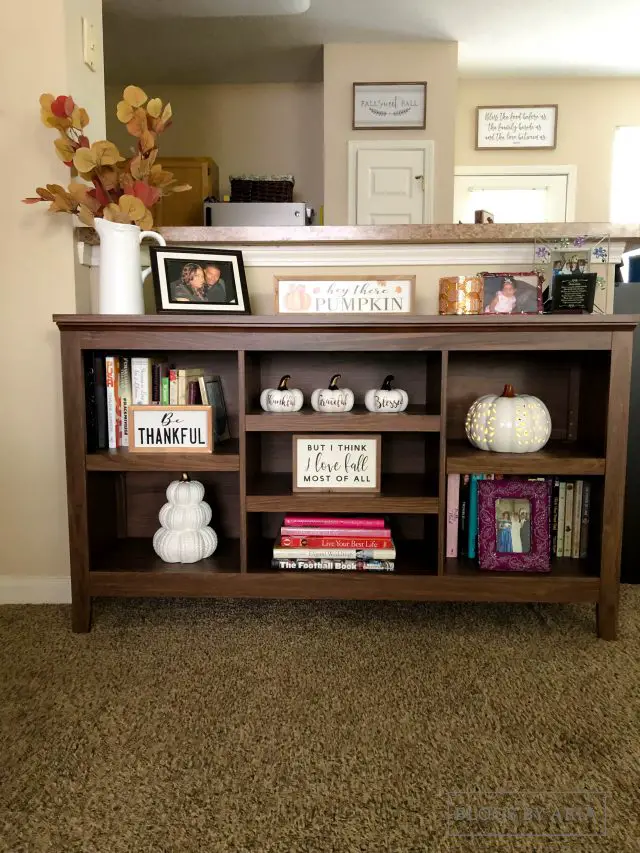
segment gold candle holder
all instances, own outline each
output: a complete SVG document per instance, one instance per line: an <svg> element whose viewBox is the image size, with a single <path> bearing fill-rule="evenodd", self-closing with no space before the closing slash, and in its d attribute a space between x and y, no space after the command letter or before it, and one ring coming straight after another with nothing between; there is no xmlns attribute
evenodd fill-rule
<svg viewBox="0 0 640 853"><path fill-rule="evenodd" d="M440 278L439 283L439 315L472 315L482 313L484 284L481 276L452 276Z"/></svg>

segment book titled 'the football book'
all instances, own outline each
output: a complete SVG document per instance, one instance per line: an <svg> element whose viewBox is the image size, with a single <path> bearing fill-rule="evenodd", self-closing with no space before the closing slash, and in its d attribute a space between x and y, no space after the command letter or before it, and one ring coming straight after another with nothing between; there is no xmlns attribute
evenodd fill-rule
<svg viewBox="0 0 640 853"><path fill-rule="evenodd" d="M374 572L394 572L394 561L389 560L309 559L298 558L296 559L273 559L271 564L273 569L297 571L351 571Z"/></svg>

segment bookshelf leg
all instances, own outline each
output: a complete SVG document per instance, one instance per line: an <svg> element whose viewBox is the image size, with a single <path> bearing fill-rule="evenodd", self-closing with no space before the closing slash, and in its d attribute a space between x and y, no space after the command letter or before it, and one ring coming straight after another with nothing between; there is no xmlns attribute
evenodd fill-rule
<svg viewBox="0 0 640 853"><path fill-rule="evenodd" d="M598 638L605 640L617 640L618 611L618 607L617 603L600 603L596 605L596 617Z"/></svg>
<svg viewBox="0 0 640 853"><path fill-rule="evenodd" d="M92 609L90 596L73 594L72 599L72 631L75 633L86 633L90 631L91 625L91 613Z"/></svg>

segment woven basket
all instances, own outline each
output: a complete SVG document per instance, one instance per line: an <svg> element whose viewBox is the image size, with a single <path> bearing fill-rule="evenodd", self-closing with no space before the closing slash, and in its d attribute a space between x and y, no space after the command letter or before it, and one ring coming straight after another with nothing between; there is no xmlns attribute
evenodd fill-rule
<svg viewBox="0 0 640 853"><path fill-rule="evenodd" d="M271 177L249 176L230 176L231 202L293 202L293 190L295 182L293 176L275 176Z"/></svg>

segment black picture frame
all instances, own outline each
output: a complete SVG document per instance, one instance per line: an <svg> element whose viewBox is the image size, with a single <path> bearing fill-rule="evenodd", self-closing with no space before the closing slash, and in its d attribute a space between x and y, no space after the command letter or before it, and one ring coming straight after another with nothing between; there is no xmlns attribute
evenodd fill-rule
<svg viewBox="0 0 640 853"><path fill-rule="evenodd" d="M597 273L584 273L582 274L560 274L553 277L550 302L549 306L551 313L593 313L597 283Z"/></svg>
<svg viewBox="0 0 640 853"><path fill-rule="evenodd" d="M157 313L228 315L251 314L251 309L242 252L237 250L197 247L163 246L149 246L156 307ZM203 280L206 267L218 267L219 279L207 289L206 279L202 288L195 286L191 282ZM224 290L207 298L207 291L221 284ZM198 273L193 267L199 267L202 275Z"/></svg>

